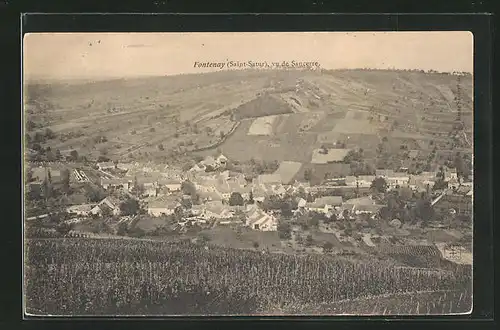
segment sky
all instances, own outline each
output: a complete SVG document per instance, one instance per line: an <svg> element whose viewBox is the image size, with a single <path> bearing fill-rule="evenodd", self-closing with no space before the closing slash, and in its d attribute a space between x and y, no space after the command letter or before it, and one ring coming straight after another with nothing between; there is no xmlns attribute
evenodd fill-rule
<svg viewBox="0 0 500 330"><path fill-rule="evenodd" d="M418 69L444 71L473 71L473 34L466 31L441 32L315 32L271 33L267 32L249 33L49 33L25 34L23 45L23 71L26 79L98 79L185 74L221 70L217 68L194 68L194 62L259 61L279 62L286 61L307 61L318 62L322 68L328 69L351 68L373 68Z"/></svg>

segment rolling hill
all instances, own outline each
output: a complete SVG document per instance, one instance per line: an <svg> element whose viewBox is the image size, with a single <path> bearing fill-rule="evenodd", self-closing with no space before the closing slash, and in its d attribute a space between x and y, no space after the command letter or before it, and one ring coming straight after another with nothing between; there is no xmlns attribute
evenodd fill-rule
<svg viewBox="0 0 500 330"><path fill-rule="evenodd" d="M452 150L452 131L458 131L457 142L463 149L469 147L472 140L472 76L460 76L449 74L383 70L337 70L333 71L225 71L213 73L76 83L25 83L25 119L35 123L27 133L32 135L49 127L58 136L43 145L62 150L76 149L92 158L102 154L115 159L144 158L166 160L213 145L220 149L232 159L245 160L250 157L273 160L310 162L314 150L325 144L343 142L347 148L361 147L369 151L385 136L398 143L412 143L426 149L431 141L442 150ZM95 143L98 136L107 136L107 142ZM271 121L258 118L271 115L275 118ZM233 132L235 122L242 122ZM266 126L259 130L260 123ZM234 133L225 138L228 132Z"/></svg>

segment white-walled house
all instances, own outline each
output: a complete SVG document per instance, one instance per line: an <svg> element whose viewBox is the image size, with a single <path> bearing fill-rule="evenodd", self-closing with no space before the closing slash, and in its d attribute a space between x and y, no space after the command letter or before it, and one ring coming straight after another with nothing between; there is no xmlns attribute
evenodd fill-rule
<svg viewBox="0 0 500 330"><path fill-rule="evenodd" d="M310 211L316 212L325 213L325 214L332 210L341 206L342 206L342 197L340 196L326 196L324 197L316 198L314 202L308 203L306 205L306 209Z"/></svg>

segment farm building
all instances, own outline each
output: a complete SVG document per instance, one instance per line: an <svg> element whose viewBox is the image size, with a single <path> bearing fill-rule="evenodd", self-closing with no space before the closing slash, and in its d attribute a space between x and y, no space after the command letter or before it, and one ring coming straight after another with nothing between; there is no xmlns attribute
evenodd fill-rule
<svg viewBox="0 0 500 330"><path fill-rule="evenodd" d="M347 209L349 210L351 214L368 214L372 215L373 214L377 214L384 205L370 204L347 204L347 203L343 205L343 209Z"/></svg>
<svg viewBox="0 0 500 330"><path fill-rule="evenodd" d="M254 200L258 202L262 202L266 199L265 198L274 194L272 187L272 186L264 184L255 184L254 186L253 184L252 192Z"/></svg>
<svg viewBox="0 0 500 330"><path fill-rule="evenodd" d="M393 172L392 175L385 178L389 187L392 188L399 186L407 185L409 181L409 176L407 173L401 172Z"/></svg>
<svg viewBox="0 0 500 330"><path fill-rule="evenodd" d="M67 208L66 211L67 213L76 215L81 216L88 216L92 214L92 210L95 206L95 204L83 204L79 205L73 205Z"/></svg>
<svg viewBox="0 0 500 330"><path fill-rule="evenodd" d="M257 207L255 207L250 209L247 213L246 225L254 230L267 231L276 231L278 222L276 218Z"/></svg>
<svg viewBox="0 0 500 330"><path fill-rule="evenodd" d="M314 149L313 152L311 162L313 164L325 164L333 162L342 162L350 150L351 149L326 149L326 154L324 149Z"/></svg>
<svg viewBox="0 0 500 330"><path fill-rule="evenodd" d="M307 202L306 208L310 211L320 212L325 214L330 211L336 209L334 208L342 206L342 197L340 196L326 196L324 197L316 198L314 202L308 203Z"/></svg>
<svg viewBox="0 0 500 330"><path fill-rule="evenodd" d="M177 198L163 196L153 200L148 203L147 210L150 215L158 217L164 215L170 215L174 213L177 207L181 206Z"/></svg>
<svg viewBox="0 0 500 330"><path fill-rule="evenodd" d="M111 188L122 188L127 191L131 189L132 184L132 180L126 178L122 178L112 179L101 178L100 183L101 181L101 186L106 190L107 190Z"/></svg>
<svg viewBox="0 0 500 330"><path fill-rule="evenodd" d="M116 168L116 165L112 162L100 162L102 163L97 163L97 167L99 170L103 170L112 169Z"/></svg>
<svg viewBox="0 0 500 330"><path fill-rule="evenodd" d="M357 176L359 177L351 176L346 176L345 180L345 184L348 186L371 187L372 182L375 178L375 176L364 175L362 176Z"/></svg>
<svg viewBox="0 0 500 330"><path fill-rule="evenodd" d="M385 178L390 177L394 175L394 170L384 169L377 169L375 174L377 178L378 177L382 177Z"/></svg>
<svg viewBox="0 0 500 330"><path fill-rule="evenodd" d="M169 192L177 192L181 190L181 188L182 184L180 179L163 178L159 178L157 182L158 184L158 186L167 188Z"/></svg>
<svg viewBox="0 0 500 330"><path fill-rule="evenodd" d="M417 158L419 154L419 150L410 150L408 154L408 157L411 159L417 159Z"/></svg>
<svg viewBox="0 0 500 330"><path fill-rule="evenodd" d="M97 215L101 215L106 212L108 212L111 214L116 216L120 214L121 210L120 209L120 205L122 201L118 198L112 196L108 196L91 209L91 213Z"/></svg>
<svg viewBox="0 0 500 330"><path fill-rule="evenodd" d="M202 214L204 219L208 220L212 218L219 219L226 219L234 217L234 212L231 208L224 204L220 201L211 201L204 204L200 206L202 210L203 208Z"/></svg>
<svg viewBox="0 0 500 330"><path fill-rule="evenodd" d="M223 199L222 195L213 187L212 186L213 190L197 190L197 192L200 198L203 202L220 201Z"/></svg>

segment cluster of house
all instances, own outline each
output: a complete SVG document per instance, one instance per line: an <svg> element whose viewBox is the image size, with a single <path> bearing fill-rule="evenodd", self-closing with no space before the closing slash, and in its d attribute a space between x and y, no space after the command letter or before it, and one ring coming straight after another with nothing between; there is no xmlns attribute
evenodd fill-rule
<svg viewBox="0 0 500 330"><path fill-rule="evenodd" d="M328 183L334 185L344 185L348 187L352 187L367 188L371 187L373 181L377 178L384 178L387 184L388 190L406 186L416 191L425 191L436 183L437 172L423 172L417 175L411 175L406 172L400 172L392 170L380 169L373 175L347 176L328 180ZM445 176L444 180L448 182L448 187L453 188L464 184L459 182L456 170L454 169L448 169L444 172Z"/></svg>
<svg viewBox="0 0 500 330"><path fill-rule="evenodd" d="M269 196L278 196L297 195L298 192L307 194L315 189L309 183L299 182L293 179L300 168L300 163L284 162L275 173L261 175L250 181L241 173L224 170L228 160L223 154L217 157L208 157L194 166L186 173L169 170L162 171L148 170L135 171L125 164L99 163L96 167L105 174L111 169L120 169L126 173L124 177L117 177L110 174L101 178L101 186L107 190L117 189L125 194L115 193L96 204L71 206L67 211L82 216L108 214L119 215L122 199L115 196L127 196L137 185L141 187L141 198L148 213L152 216L170 215L187 203L182 202L193 198L182 193L182 183L188 179L195 187L199 200L195 203L191 200L188 207L183 207L185 217L200 223L216 220L217 224L228 224L239 221L237 215L245 215L242 218L247 226L257 230L277 230L277 219L275 213L262 210L259 205ZM378 205L369 196L345 201L339 196L318 197L311 203L301 198L293 215L298 216L310 212L318 212L330 217L334 215L341 220L346 209L351 214L363 214L375 215L383 205ZM416 190L425 190L436 181L436 173L430 172L410 176L408 173L389 170L377 170L375 176L349 176L334 179L347 187L370 187L376 178L381 177L385 179L390 190L404 185ZM229 201L234 193L238 193L246 201L253 199L256 203L250 203L245 206L231 206ZM456 171L448 169L445 173L445 178L453 188L458 183Z"/></svg>

